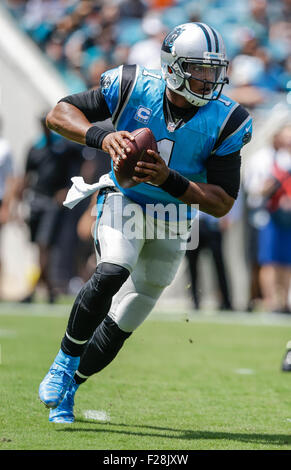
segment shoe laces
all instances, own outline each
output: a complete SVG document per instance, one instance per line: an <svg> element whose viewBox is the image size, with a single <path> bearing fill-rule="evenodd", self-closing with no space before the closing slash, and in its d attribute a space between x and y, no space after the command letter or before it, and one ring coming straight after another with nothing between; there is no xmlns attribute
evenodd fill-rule
<svg viewBox="0 0 291 470"><path fill-rule="evenodd" d="M71 377L65 370L55 369L51 369L51 372L50 370L51 375L56 376L62 377L66 380L71 379Z"/></svg>

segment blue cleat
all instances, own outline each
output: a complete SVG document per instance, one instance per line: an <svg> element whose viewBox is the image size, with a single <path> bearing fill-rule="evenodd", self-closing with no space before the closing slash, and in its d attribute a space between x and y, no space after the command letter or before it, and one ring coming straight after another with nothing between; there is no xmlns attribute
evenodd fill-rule
<svg viewBox="0 0 291 470"><path fill-rule="evenodd" d="M49 408L56 408L62 402L63 398L73 379L75 372L77 369L80 361L80 357L73 357L66 354L60 349L49 371L39 386L39 398L44 405Z"/></svg>
<svg viewBox="0 0 291 470"><path fill-rule="evenodd" d="M62 401L57 408L50 410L49 417L49 421L51 422L65 424L70 424L74 422L74 415L73 411L74 405L74 397L77 390L79 386L73 379Z"/></svg>

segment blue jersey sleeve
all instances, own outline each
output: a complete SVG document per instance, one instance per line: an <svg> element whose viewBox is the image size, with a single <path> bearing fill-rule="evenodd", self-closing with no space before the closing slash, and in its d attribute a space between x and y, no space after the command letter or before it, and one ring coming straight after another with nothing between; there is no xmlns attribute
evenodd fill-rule
<svg viewBox="0 0 291 470"><path fill-rule="evenodd" d="M250 118L242 127L236 130L232 135L225 139L221 145L220 145L215 153L218 155L225 155L233 153L238 151L251 140L252 134L252 119Z"/></svg>
<svg viewBox="0 0 291 470"><path fill-rule="evenodd" d="M252 119L248 112L240 105L236 104L229 114L221 129L218 139L215 145L214 152L212 152L219 156L222 156L234 153L240 151L240 149L250 141L252 136Z"/></svg>
<svg viewBox="0 0 291 470"><path fill-rule="evenodd" d="M119 98L120 83L121 69L119 66L118 68L112 69L105 72L101 75L100 86L101 90L112 116L116 110L118 106Z"/></svg>

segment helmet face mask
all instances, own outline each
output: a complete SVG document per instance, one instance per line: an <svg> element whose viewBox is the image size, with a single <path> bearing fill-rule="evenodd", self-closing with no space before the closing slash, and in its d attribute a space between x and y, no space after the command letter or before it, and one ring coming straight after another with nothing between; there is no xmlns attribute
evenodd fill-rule
<svg viewBox="0 0 291 470"><path fill-rule="evenodd" d="M223 87L228 81L226 74L228 63L225 54L225 49L223 41L220 35L213 29L201 23L188 23L177 27L166 36L162 46L161 57L162 73L168 87L175 92L183 96L191 104L197 106L202 106L206 104L210 101L217 100L222 92ZM207 49L214 49L215 52L210 51Z"/></svg>

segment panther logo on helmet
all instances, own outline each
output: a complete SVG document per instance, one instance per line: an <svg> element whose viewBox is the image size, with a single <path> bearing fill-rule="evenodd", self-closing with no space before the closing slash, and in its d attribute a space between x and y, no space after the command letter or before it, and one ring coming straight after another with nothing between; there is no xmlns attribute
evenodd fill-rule
<svg viewBox="0 0 291 470"><path fill-rule="evenodd" d="M175 27L169 34L168 32L168 34L164 40L163 45L165 47L169 49L171 49L173 45L174 42L183 31L184 29L183 25Z"/></svg>

